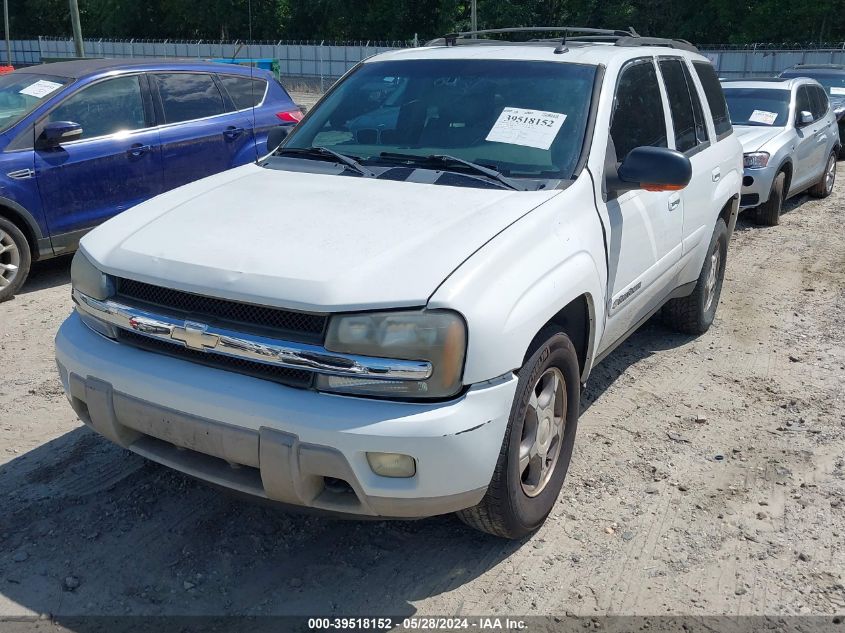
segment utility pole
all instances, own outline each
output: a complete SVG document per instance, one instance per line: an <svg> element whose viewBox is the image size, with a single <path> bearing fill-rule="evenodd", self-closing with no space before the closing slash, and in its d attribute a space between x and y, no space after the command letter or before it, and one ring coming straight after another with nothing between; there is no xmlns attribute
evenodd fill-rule
<svg viewBox="0 0 845 633"><path fill-rule="evenodd" d="M477 19L477 0L471 0L471 30L474 31L478 30Z"/></svg>
<svg viewBox="0 0 845 633"><path fill-rule="evenodd" d="M82 37L80 17L79 9L77 0L69 0L70 10L70 14L72 25L76 57L80 58L84 57L84 49Z"/></svg>
<svg viewBox="0 0 845 633"><path fill-rule="evenodd" d="M10 37L9 14L8 9L8 0L4 0L4 29L6 47L7 59L7 65L11 66L12 64L11 52Z"/></svg>

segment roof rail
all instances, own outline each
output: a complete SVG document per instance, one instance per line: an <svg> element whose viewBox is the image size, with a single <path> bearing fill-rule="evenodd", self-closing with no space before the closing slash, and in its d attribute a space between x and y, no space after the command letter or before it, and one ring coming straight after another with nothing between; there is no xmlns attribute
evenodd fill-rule
<svg viewBox="0 0 845 633"><path fill-rule="evenodd" d="M636 35L633 30L629 31L583 27L567 27L516 27L468 31L449 33L442 37L430 41L427 45L438 45L455 46L459 39L472 41L472 43L478 43L477 39L473 37L495 34L526 33L550 33L554 32L571 33L580 33L596 35L613 36L618 37ZM493 40L500 43L504 40Z"/></svg>
<svg viewBox="0 0 845 633"><path fill-rule="evenodd" d="M692 44L685 40L650 37L642 37L631 27L626 30L583 27L556 26L554 27L517 27L457 32L427 42L427 46L455 46L464 44L501 44L505 43L518 44L533 43L531 44L553 43L558 44L557 52L564 52L568 41L583 43L611 43L617 46L627 47L642 46L658 46L686 50L697 53L698 49ZM516 33L556 33L564 33L563 38L545 39L535 39L518 42L512 40L490 39L477 36L498 35Z"/></svg>
<svg viewBox="0 0 845 633"><path fill-rule="evenodd" d="M792 69L832 69L837 70L845 68L845 65L841 64L829 63L808 63L804 64L796 64L789 68Z"/></svg>
<svg viewBox="0 0 845 633"><path fill-rule="evenodd" d="M585 27L580 27L558 26L556 27L515 27L459 32L454 35L461 36L515 33L530 33L534 32L543 33L555 32L574 33L587 33L597 35L605 35L626 36L637 35L633 29L629 30L604 29Z"/></svg>
<svg viewBox="0 0 845 633"><path fill-rule="evenodd" d="M698 53L698 48L687 40L652 37L647 37L635 36L631 37L621 38L615 42L615 46L653 46L673 48Z"/></svg>

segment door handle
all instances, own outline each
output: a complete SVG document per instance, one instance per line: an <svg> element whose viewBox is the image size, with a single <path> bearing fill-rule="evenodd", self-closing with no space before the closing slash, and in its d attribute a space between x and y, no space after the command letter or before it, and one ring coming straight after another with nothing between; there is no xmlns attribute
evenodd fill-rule
<svg viewBox="0 0 845 633"><path fill-rule="evenodd" d="M31 178L35 176L35 170L27 168L25 169L15 170L7 173L6 175L10 178L18 180L26 179Z"/></svg>
<svg viewBox="0 0 845 633"><path fill-rule="evenodd" d="M721 177L720 168L716 168L711 172L712 180L713 182L717 182L719 181Z"/></svg>
<svg viewBox="0 0 845 633"><path fill-rule="evenodd" d="M244 132L244 128L234 127L236 126L231 126L225 129L223 133L226 138L230 140L236 139L239 136Z"/></svg>
<svg viewBox="0 0 845 633"><path fill-rule="evenodd" d="M676 195L669 199L668 204L669 211L673 211L677 209L680 205L681 200L680 197Z"/></svg>
<svg viewBox="0 0 845 633"><path fill-rule="evenodd" d="M151 146L138 143L131 146L127 151L127 155L131 157L139 157L151 150Z"/></svg>

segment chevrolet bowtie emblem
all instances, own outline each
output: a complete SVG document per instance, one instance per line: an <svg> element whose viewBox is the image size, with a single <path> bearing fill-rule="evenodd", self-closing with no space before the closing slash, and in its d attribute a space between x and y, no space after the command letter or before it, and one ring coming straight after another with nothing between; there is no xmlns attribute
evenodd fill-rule
<svg viewBox="0 0 845 633"><path fill-rule="evenodd" d="M184 327L176 326L172 327L170 336L174 340L184 343L187 348L202 351L206 351L215 348L219 341L219 336L207 333L208 326L201 323L186 321Z"/></svg>

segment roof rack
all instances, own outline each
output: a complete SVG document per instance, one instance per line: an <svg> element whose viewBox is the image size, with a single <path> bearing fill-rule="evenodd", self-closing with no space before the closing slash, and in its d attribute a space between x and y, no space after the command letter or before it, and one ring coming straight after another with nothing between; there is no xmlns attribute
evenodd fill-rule
<svg viewBox="0 0 845 633"><path fill-rule="evenodd" d="M427 46L448 46L490 44L557 44L556 53L565 53L567 42L588 43L606 43L622 47L647 46L656 46L680 49L698 53L698 49L686 40L649 37L642 37L631 27L627 30L558 26L556 27L517 27L457 32L447 34L443 37L428 41ZM553 33L559 32L564 34L562 38L546 39L534 39L526 41L518 41L486 38L482 36L518 33Z"/></svg>

